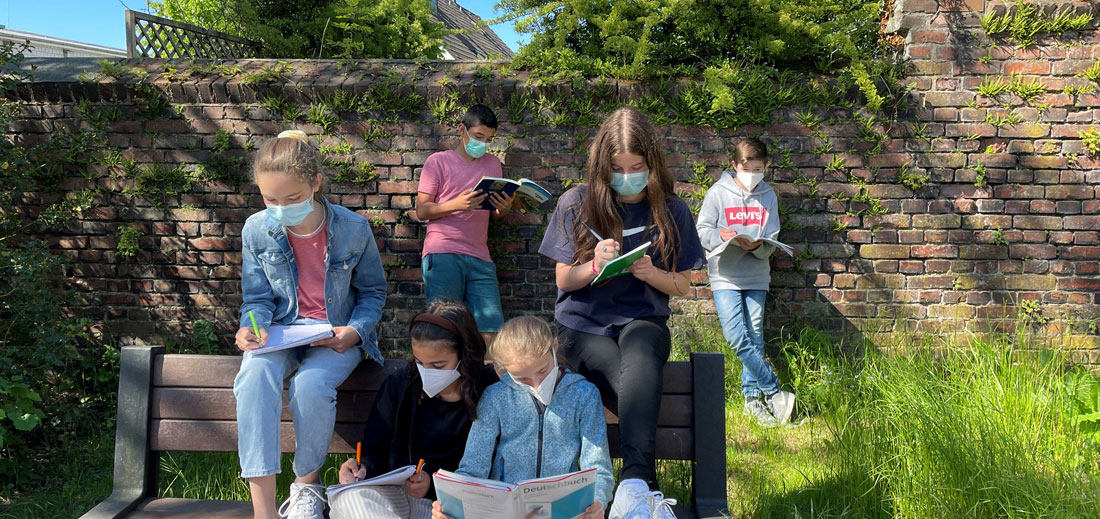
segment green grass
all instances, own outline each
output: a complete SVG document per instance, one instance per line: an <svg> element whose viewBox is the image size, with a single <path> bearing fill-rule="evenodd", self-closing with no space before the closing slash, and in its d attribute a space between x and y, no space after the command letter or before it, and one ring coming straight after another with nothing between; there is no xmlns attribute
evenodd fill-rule
<svg viewBox="0 0 1100 519"><path fill-rule="evenodd" d="M77 518L111 493L114 432L108 431L82 442L75 442L69 446L69 455L63 458L63 462L46 464L40 468L43 472L51 475L33 492L5 495L0 492L0 519Z"/></svg>

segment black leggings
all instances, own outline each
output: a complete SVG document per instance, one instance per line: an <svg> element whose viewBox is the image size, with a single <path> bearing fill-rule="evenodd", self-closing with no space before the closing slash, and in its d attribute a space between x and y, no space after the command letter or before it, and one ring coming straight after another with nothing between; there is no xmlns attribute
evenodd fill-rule
<svg viewBox="0 0 1100 519"><path fill-rule="evenodd" d="M574 369L599 388L605 406L619 417L620 444L623 462L619 480L634 478L643 480L654 490L658 489L655 464L656 428L662 392L663 367L670 355L671 337L664 319L637 319L624 326L617 338L580 332L558 324L559 353Z"/></svg>

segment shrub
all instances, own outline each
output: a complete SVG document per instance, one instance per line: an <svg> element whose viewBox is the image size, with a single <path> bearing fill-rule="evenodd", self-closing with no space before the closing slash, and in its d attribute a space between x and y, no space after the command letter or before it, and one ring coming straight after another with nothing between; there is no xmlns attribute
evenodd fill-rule
<svg viewBox="0 0 1100 519"><path fill-rule="evenodd" d="M63 228L92 203L90 191L70 192L62 201L32 213L0 209L0 475L0 492L23 488L48 474L40 468L54 456L71 456L64 446L97 434L102 427L110 425L117 380L117 351L87 332L92 322L69 314L66 310L74 295L64 284L65 261L34 236ZM56 133L48 142L31 147L16 146L3 138L0 145L0 208L16 207L25 194L39 190L67 172L65 167L85 164L94 149L89 145L98 134L93 130L78 134ZM21 61L24 46L0 43L0 102L0 129L9 134L15 111L4 90L16 87L23 78L8 67Z"/></svg>

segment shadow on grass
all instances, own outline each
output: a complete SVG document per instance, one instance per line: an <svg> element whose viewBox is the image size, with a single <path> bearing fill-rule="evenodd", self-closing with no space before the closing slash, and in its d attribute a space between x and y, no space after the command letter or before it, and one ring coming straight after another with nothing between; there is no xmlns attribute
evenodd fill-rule
<svg viewBox="0 0 1100 519"><path fill-rule="evenodd" d="M868 519L888 519L895 516L890 500L881 484L877 485L871 476L866 472L856 469L783 493L761 493L751 512L744 517L755 519L790 518L806 518L827 519L845 517Z"/></svg>

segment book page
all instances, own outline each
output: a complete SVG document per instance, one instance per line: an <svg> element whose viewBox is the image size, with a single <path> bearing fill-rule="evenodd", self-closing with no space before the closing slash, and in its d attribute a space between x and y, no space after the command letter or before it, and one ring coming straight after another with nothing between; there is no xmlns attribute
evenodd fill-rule
<svg viewBox="0 0 1100 519"><path fill-rule="evenodd" d="M401 485L403 493L405 481L412 476L416 469L414 465L408 465L394 470L376 477L353 483L338 485L334 485L327 487L326 492L330 497L344 490L367 486Z"/></svg>
<svg viewBox="0 0 1100 519"><path fill-rule="evenodd" d="M519 511L523 519L570 519L581 514L595 502L595 486L597 478L597 469L594 468L565 475L555 476L521 482L517 486L519 502Z"/></svg>
<svg viewBox="0 0 1100 519"><path fill-rule="evenodd" d="M262 354L308 344L315 341L333 336L333 326L326 324L282 326L271 326L267 329L268 339L262 348L251 351L255 354Z"/></svg>
<svg viewBox="0 0 1100 519"><path fill-rule="evenodd" d="M515 515L515 501L513 487L502 482L462 476L441 469L433 475L437 497L445 514L455 519L513 519Z"/></svg>

